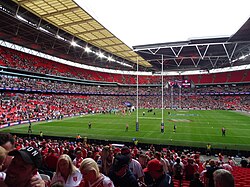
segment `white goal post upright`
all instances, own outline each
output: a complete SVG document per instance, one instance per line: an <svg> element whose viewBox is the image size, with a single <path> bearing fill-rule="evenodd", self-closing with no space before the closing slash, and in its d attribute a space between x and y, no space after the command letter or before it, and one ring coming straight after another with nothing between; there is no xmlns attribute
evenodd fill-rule
<svg viewBox="0 0 250 187"><path fill-rule="evenodd" d="M138 99L139 101L138 94L138 90L139 86L138 88L139 81L138 70L138 56L137 58L137 76L136 74L137 80L136 78L137 82L137 92L136 107L137 114L136 117L136 131L139 131L139 123L138 114L139 110Z"/></svg>
<svg viewBox="0 0 250 187"><path fill-rule="evenodd" d="M162 86L161 84L162 88L162 116L161 127L163 130L164 132L164 78L163 73L164 67L164 63L163 54L162 57L162 65L161 63L162 67L162 73L161 71L162 77L161 75L162 81Z"/></svg>

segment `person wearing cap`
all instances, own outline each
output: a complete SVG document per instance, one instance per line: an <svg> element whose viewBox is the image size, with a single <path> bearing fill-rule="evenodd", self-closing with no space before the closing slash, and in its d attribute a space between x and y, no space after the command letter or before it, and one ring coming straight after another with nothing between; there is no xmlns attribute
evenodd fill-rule
<svg viewBox="0 0 250 187"><path fill-rule="evenodd" d="M124 155L128 156L130 158L129 163L129 168L133 173L137 179L143 183L144 183L144 175L143 170L141 165L138 160L133 159L131 153L130 149L126 146L123 146L121 150L121 154Z"/></svg>
<svg viewBox="0 0 250 187"><path fill-rule="evenodd" d="M42 162L42 157L39 151L36 149L32 147L26 147L26 148L19 150L14 150L8 153L9 156L13 156L14 157L11 162L6 172L6 179L5 177L4 183L0 183L0 187L34 187L36 186L45 187L45 183L41 178L38 172L38 168L41 166Z"/></svg>
<svg viewBox="0 0 250 187"><path fill-rule="evenodd" d="M111 170L109 174L110 179L111 179L116 187L139 187L138 183L136 178L129 168L129 162L130 158L127 155L117 154L114 159L113 164Z"/></svg>
<svg viewBox="0 0 250 187"><path fill-rule="evenodd" d="M82 175L79 169L74 166L72 161L70 157L66 154L64 154L60 156L57 162L57 165L56 172L52 179L51 183L52 185L55 183L60 183L64 185L64 187L74 187L79 186L80 183L82 179Z"/></svg>
<svg viewBox="0 0 250 187"><path fill-rule="evenodd" d="M151 184L147 183L146 184L151 187L173 187L172 179L171 179L170 175L169 175L165 173L164 172L163 166L161 162L160 161L156 159L153 159L149 161L147 167L143 170L145 174L146 173L150 175L149 176L153 179L151 180L145 180L147 181L151 181Z"/></svg>

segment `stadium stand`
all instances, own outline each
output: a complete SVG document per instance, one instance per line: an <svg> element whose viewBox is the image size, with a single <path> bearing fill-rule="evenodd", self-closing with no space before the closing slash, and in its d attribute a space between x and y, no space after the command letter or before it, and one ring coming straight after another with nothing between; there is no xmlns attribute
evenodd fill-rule
<svg viewBox="0 0 250 187"><path fill-rule="evenodd" d="M104 113L108 113L115 107L121 110L126 110L123 101L132 103L136 103L137 86L136 88L137 79L136 75L121 74L100 72L67 65L1 46L0 49L0 80L1 78L0 89L1 93L0 98L1 103L0 112L0 129L21 124L56 119L60 120L68 117L79 116L83 114ZM179 76L164 76L164 99L170 101L173 94L173 103L169 102L164 103L164 108L171 109L179 105L182 109L191 110L209 110L213 109L232 110L250 112L250 70L243 70L220 73L213 73ZM15 140L15 148L19 150L24 147L31 146L39 149L43 155L43 165L39 170L43 179L47 181L47 185L50 186L49 182L56 170L56 163L59 157L63 154L67 154L78 168L81 160L85 158L92 158L98 163L101 171L104 171L103 164L104 150L108 148L110 156L109 160L111 165L114 156L120 152L119 148L112 147L112 145L94 144L83 141L80 136L77 141L73 140L64 140L55 138L23 137L14 136ZM173 179L174 186L179 186L188 187L193 176L194 172L199 172L203 183L207 186L208 179L207 174L208 168L205 160L201 160L201 154L195 151L191 152L167 150L159 150L162 154L163 161L168 167L169 175L173 174L173 166L177 158L181 158L184 170L184 174L181 180ZM162 89L161 76L154 74L152 76L144 75L139 75L139 84L138 97L140 101L139 108L149 109L162 107L162 101L160 98ZM217 160L214 161L216 168L224 168L230 170L235 178L235 187L250 187L250 173L249 162L247 159L247 168L243 168L236 164L238 166L219 158L208 158ZM155 158L156 149L152 146L147 151L133 145L130 149L132 157L140 163L140 155L143 155L148 161ZM181 89L173 83L184 80L188 80L192 83L191 87ZM86 64L96 65L95 62L86 60ZM191 168L192 171L187 178L188 173L187 168ZM192 166L188 166L189 160L192 160ZM139 165L145 168L147 163ZM172 82L173 86L168 88ZM114 65L114 69L119 67Z"/></svg>
<svg viewBox="0 0 250 187"><path fill-rule="evenodd" d="M0 100L1 104L0 111L0 129L6 128L17 125L30 123L45 121L44 125L51 120L58 120L86 114L102 114L111 113L113 108L123 111L127 109L123 102L136 103L137 98L139 102L138 107L144 109L163 109L207 110L231 110L250 113L250 70L243 70L219 73L210 73L208 68L204 74L189 75L161 76L153 70L151 75L138 75L138 81L136 74L127 74L109 73L81 68L60 63L6 47L0 46ZM9 147L19 150L28 146L36 148L42 153L43 159L42 165L39 169L40 176L45 181L47 186L52 187L50 183L55 177L53 173L58 171L59 163L58 159L63 155L67 158L69 164L73 164L74 171L79 172L79 168L83 159L90 158L96 162L102 173L108 176L116 164L113 160L122 153L121 144L112 144L107 140L100 140L100 145L96 141L83 138L78 134L76 138L64 137L46 137L40 130L40 135L30 133L23 135L8 135L10 139L6 139L4 134L0 133L0 159L0 186L4 179L5 170L4 165L6 161L6 143ZM176 146L172 150L171 146L163 149L161 144L157 148L152 145L135 144L137 140L133 138L133 142L126 146L125 150L128 157L123 158L123 166L127 164L131 168L127 160L131 159L134 163L138 163L139 172L145 175L148 161L156 158L160 160L165 172L173 177L172 181L175 186L189 187L196 171L201 175L200 179L205 187L209 187L208 183L214 178L208 175L211 168L217 169L224 168L233 174L236 187L250 187L250 166L248 158L244 158L245 164L244 168L234 159L225 158L233 155L201 155L200 149L194 150L181 149ZM102 63L93 59L76 55L77 62L84 61L84 65L108 68L115 70L120 70L120 65L106 61ZM183 168L183 174L180 179L176 180L175 165L178 160ZM19 38L11 37L12 41L22 44L33 43L31 41ZM58 55L63 58L69 56L71 46L67 46L67 52ZM192 84L187 88L179 86L185 80ZM150 179L144 182L150 187L154 183ZM36 44L30 44L42 50L47 48ZM105 176L100 174L100 179L110 180ZM200 54L199 47L205 46L194 45ZM47 53L53 53L53 49L47 49ZM179 67L182 61L178 64L176 60L172 61ZM237 158L241 159L240 151L238 150ZM161 94L166 102L162 105ZM125 68L122 70L135 70L132 68ZM175 48L171 48L172 52L177 53ZM142 175L140 179L143 185L142 178L147 177ZM4 33L1 31L0 35L4 38ZM23 29L16 31L15 36ZM18 5L18 9L22 10L22 6ZM206 51L201 59L205 59ZM37 40L39 39L41 33L38 33ZM138 177L131 172L132 177ZM29 1L22 1L23 5ZM3 11L4 4L0 7ZM19 14L16 10L15 17ZM193 62L196 66L201 65ZM175 54L177 58L182 57ZM216 65L211 61L212 66ZM232 51L238 52L238 49ZM234 53L229 55L233 57ZM139 89L137 90L137 81Z"/></svg>
<svg viewBox="0 0 250 187"><path fill-rule="evenodd" d="M43 74L47 74L66 77L81 79L91 80L109 82L115 82L123 84L136 84L136 76L132 75L111 74L102 72L97 72L83 69L63 64L53 61L34 56L3 47L0 47L3 52L0 59L1 65L7 67L22 70L34 72L38 72ZM250 78L248 70L242 70L229 73L204 74L202 75L190 75L186 77L195 84L214 84L235 83L250 82ZM153 75L154 76L139 76L139 84L157 84L161 83L161 77ZM173 76L169 76L163 79L166 83L169 80L180 80L180 77Z"/></svg>

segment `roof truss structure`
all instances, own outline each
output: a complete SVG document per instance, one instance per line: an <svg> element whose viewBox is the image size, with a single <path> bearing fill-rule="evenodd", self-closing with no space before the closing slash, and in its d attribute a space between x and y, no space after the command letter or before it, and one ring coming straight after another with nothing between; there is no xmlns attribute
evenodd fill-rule
<svg viewBox="0 0 250 187"><path fill-rule="evenodd" d="M161 63L163 59L164 65L164 69L167 71L174 71L197 70L208 70L227 67L238 66L242 65L249 64L250 46L250 18L232 37L210 38L196 39L187 41L155 44L136 46L133 47L136 52L146 60L153 65L153 66L157 72L161 69Z"/></svg>

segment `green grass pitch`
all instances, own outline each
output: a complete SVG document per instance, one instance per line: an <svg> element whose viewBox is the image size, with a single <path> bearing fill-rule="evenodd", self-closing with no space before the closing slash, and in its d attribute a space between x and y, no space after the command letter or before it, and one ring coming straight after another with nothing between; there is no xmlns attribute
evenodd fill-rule
<svg viewBox="0 0 250 187"><path fill-rule="evenodd" d="M113 140L118 141L132 142L132 138L136 138L141 143L159 144L168 145L176 145L198 147L205 147L209 143L215 148L242 150L250 150L250 117L249 115L233 111L211 110L164 110L164 115L165 132L161 133L162 112L160 109L154 110L157 115L142 109L138 111L139 131L135 131L136 117L136 111L130 115L110 114L101 114L81 116L81 117L68 118L61 120L54 120L50 122L33 123L32 126L33 133L38 135L41 130L46 135L69 137L76 137L77 133L83 137L85 136L91 139ZM2 131L16 133L27 133L28 128L27 124L13 127L0 130ZM226 136L222 137L221 130L222 126L226 128ZM176 132L173 132L173 127L175 123L178 126ZM125 131L126 123L130 126L128 132ZM88 129L88 124L89 120L92 124L92 128ZM141 114L145 111L145 117Z"/></svg>

